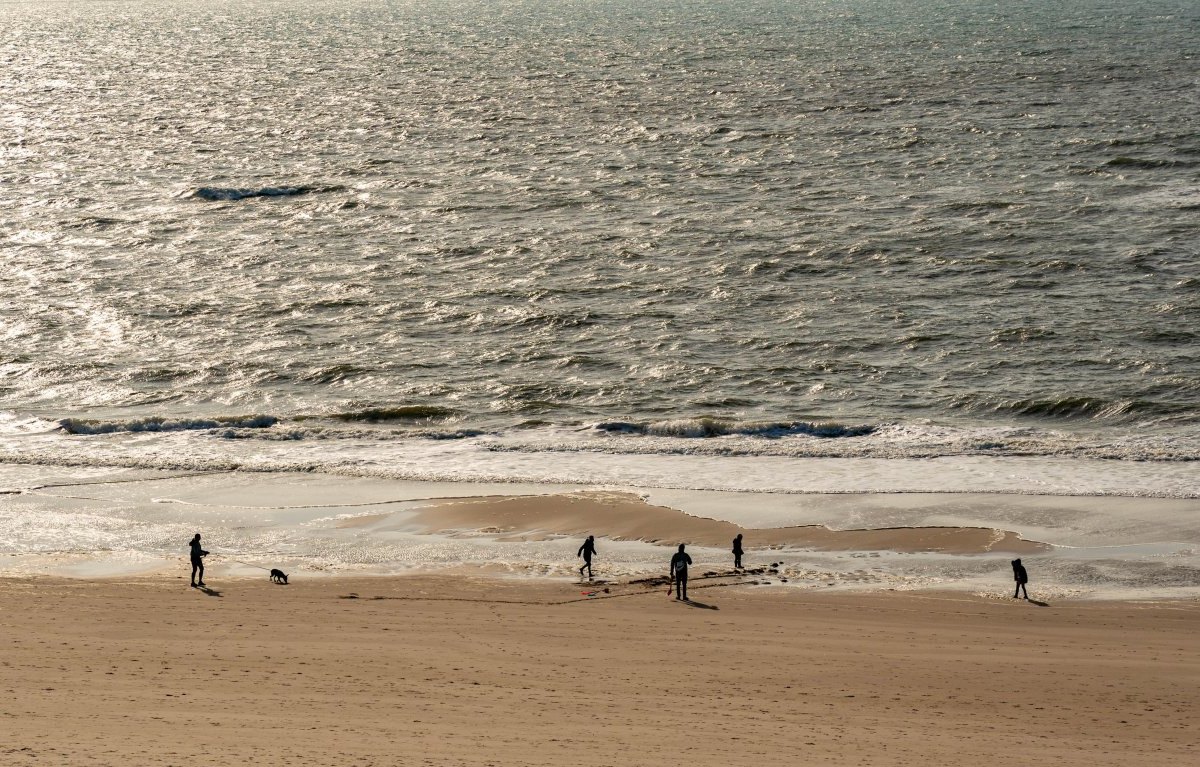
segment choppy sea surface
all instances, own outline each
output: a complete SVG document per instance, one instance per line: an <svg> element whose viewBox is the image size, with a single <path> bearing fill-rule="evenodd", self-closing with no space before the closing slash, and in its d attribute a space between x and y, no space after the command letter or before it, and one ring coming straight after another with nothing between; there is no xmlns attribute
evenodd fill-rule
<svg viewBox="0 0 1200 767"><path fill-rule="evenodd" d="M301 0L85 2L0 2L0 462L186 469L300 470L397 478L586 483L777 492L940 491L1200 497L1200 469L1200 6L1180 0L997 2L926 0L595 2Z"/></svg>

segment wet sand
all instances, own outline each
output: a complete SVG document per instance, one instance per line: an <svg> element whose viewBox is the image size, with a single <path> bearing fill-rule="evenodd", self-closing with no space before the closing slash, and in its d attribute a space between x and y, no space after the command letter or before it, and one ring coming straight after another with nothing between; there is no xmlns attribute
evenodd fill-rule
<svg viewBox="0 0 1200 767"><path fill-rule="evenodd" d="M879 550L965 554L1000 552L1027 554L1050 550L1050 545L1024 540L1014 532L987 528L954 526L835 530L818 524L772 528L743 528L731 522L689 515L675 509L649 504L633 493L610 492L579 492L537 496L490 497L446 500L430 504L412 513L412 521L425 533L440 533L460 531L501 535L501 540L534 540L554 535L583 536L600 530L610 540L638 540L655 543L683 543L719 547L727 546L740 531L757 546L792 546L829 551L862 551ZM362 526L387 515L368 519L348 520L348 524Z"/></svg>
<svg viewBox="0 0 1200 767"><path fill-rule="evenodd" d="M0 763L28 765L160 765L209 764L593 766L684 763L701 767L762 763L821 765L1163 765L1188 763L1200 741L1200 601L1034 604L945 593L844 594L728 586L723 578L693 580L694 606L670 601L661 585L609 583L588 587L565 582L445 576L296 579L286 588L261 579L210 581L210 593L189 589L185 577L104 580L0 579L0 623L7 645L0 662L0 688L5 694Z"/></svg>

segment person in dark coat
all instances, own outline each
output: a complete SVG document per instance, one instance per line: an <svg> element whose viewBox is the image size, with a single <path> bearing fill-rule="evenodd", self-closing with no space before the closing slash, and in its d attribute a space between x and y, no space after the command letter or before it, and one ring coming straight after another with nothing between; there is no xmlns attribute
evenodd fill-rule
<svg viewBox="0 0 1200 767"><path fill-rule="evenodd" d="M674 581L677 600L687 601L686 589L687 581L687 569L692 563L691 557L685 552L685 544L679 544L678 551L673 555L670 565L670 574Z"/></svg>
<svg viewBox="0 0 1200 767"><path fill-rule="evenodd" d="M592 570L591 563L592 557L596 552L593 536L589 535L577 552L577 557L582 556L584 559L584 565L579 568L580 572L581 579L586 568L588 580L592 580Z"/></svg>
<svg viewBox="0 0 1200 767"><path fill-rule="evenodd" d="M1019 598L1020 593L1024 591L1024 599L1029 600L1026 586L1028 579L1027 572L1020 559L1016 559L1011 561L1016 585L1013 598Z"/></svg>
<svg viewBox="0 0 1200 767"><path fill-rule="evenodd" d="M190 543L190 557L192 569L191 582L191 587L205 587L203 576L204 572L203 557L208 555L209 552L202 549L200 541L202 536L197 532ZM197 572L200 576L197 582Z"/></svg>
<svg viewBox="0 0 1200 767"><path fill-rule="evenodd" d="M742 540L743 536L740 532L734 539L732 543L732 551L734 558L734 565L735 569L742 569L742 554L743 556Z"/></svg>

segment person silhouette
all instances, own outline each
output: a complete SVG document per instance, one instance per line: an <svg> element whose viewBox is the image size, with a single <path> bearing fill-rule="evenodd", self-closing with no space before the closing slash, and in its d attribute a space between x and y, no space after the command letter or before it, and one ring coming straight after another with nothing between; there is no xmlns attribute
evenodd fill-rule
<svg viewBox="0 0 1200 767"><path fill-rule="evenodd" d="M686 593L687 575L687 567L692 564L692 559L685 551L685 544L679 544L678 550L673 556L670 563L670 574L674 581L677 600L688 601Z"/></svg>
<svg viewBox="0 0 1200 767"><path fill-rule="evenodd" d="M201 537L200 533L196 533L190 544L190 556L192 569L191 582L192 588L205 586L203 578L204 570L203 557L208 555L209 552L201 549ZM199 575L199 580L197 583L197 572Z"/></svg>
<svg viewBox="0 0 1200 767"><path fill-rule="evenodd" d="M734 556L734 565L735 569L742 569L742 554L743 556L742 540L743 536L740 532L734 539L732 543L732 552Z"/></svg>
<svg viewBox="0 0 1200 767"><path fill-rule="evenodd" d="M581 579L586 568L588 580L592 580L592 570L591 563L592 557L596 552L593 536L589 535L579 549L577 553L577 557L582 556L584 559L584 564L579 569Z"/></svg>
<svg viewBox="0 0 1200 767"><path fill-rule="evenodd" d="M1019 598L1020 593L1024 591L1024 599L1029 600L1026 586L1028 579L1027 572L1020 559L1016 559L1011 561L1016 585L1013 598Z"/></svg>

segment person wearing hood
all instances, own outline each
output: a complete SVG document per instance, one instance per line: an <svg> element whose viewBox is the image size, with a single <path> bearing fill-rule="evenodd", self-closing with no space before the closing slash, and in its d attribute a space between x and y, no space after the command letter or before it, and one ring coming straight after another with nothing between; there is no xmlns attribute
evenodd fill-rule
<svg viewBox="0 0 1200 767"><path fill-rule="evenodd" d="M589 535L581 546L577 552L577 557L583 557L585 563L579 569L581 579L586 568L588 580L592 580L592 564L591 566L592 557L596 552L594 540L594 536Z"/></svg>
<svg viewBox="0 0 1200 767"><path fill-rule="evenodd" d="M1028 579L1027 572L1020 559L1016 559L1011 562L1013 570L1016 587L1013 598L1019 598L1020 592L1024 592L1024 599L1029 600L1026 586Z"/></svg>

